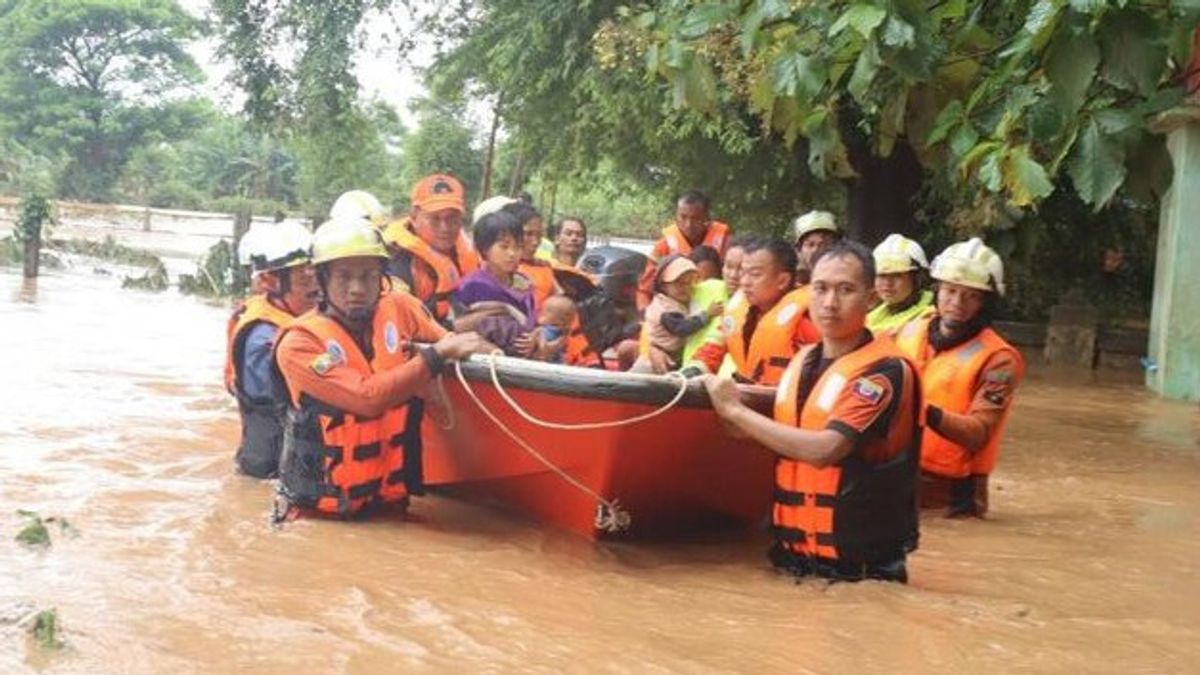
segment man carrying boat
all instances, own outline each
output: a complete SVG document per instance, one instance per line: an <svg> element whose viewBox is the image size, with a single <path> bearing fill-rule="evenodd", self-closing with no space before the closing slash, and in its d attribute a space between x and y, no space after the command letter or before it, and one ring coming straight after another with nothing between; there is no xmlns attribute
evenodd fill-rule
<svg viewBox="0 0 1200 675"><path fill-rule="evenodd" d="M437 321L447 325L451 314L450 297L462 278L479 268L480 260L463 229L465 208L463 186L455 177L443 174L434 174L419 181L412 191L410 212L407 217L391 223L383 233L392 257L388 272L427 306Z"/></svg>
<svg viewBox="0 0 1200 675"><path fill-rule="evenodd" d="M906 324L895 337L897 345L920 368L926 405L926 423L921 443L922 507L945 508L947 517L982 517L988 510L988 477L997 462L999 447L1016 389L1025 371L1022 356L990 327L998 298L1004 294L1003 265L999 256L978 238L948 246L932 263L931 275L937 282L936 313Z"/></svg>
<svg viewBox="0 0 1200 675"><path fill-rule="evenodd" d="M874 271L870 250L854 242L838 242L817 258L813 272L810 311L822 334L821 342L804 348L790 363L777 389L773 419L751 410L740 401L738 388L731 379L709 376L704 380L716 412L736 429L775 452L778 456L773 514L774 543L769 556L774 565L798 576L811 576L850 581L873 579L907 582L906 555L917 546L918 526L916 498L919 440L920 386L914 368L890 339L875 340L864 324L873 295Z"/></svg>
<svg viewBox="0 0 1200 675"><path fill-rule="evenodd" d="M348 518L381 503L406 503L411 486L419 485L419 476L412 468L419 457L422 404L415 394L440 372L445 362L494 349L474 333L450 334L432 320L419 300L408 294L388 291L385 270L389 256L377 230L359 219L326 222L313 235L312 260L323 299L316 309L296 319L281 332L274 356L287 390L289 404L280 469L279 500L276 517L292 517L303 508ZM414 342L433 343L414 351Z"/></svg>
<svg viewBox="0 0 1200 675"><path fill-rule="evenodd" d="M710 199L700 191L692 190L685 193L676 201L675 221L662 230L662 236L654 245L648 257L647 264L639 281L637 307L643 311L649 304L654 294L654 283L658 262L665 257L672 254L690 256L696 246L705 245L715 249L723 257L732 233L728 224L710 219Z"/></svg>
<svg viewBox="0 0 1200 675"><path fill-rule="evenodd" d="M931 310L934 295L921 287L922 276L928 265L924 250L918 243L899 234L892 233L873 250L876 267L875 291L882 302L868 314L867 327L877 335L898 330L911 321Z"/></svg>
<svg viewBox="0 0 1200 675"><path fill-rule="evenodd" d="M225 373L226 387L236 398L241 419L242 433L235 457L236 466L243 473L258 478L269 478L277 475L288 399L274 384L272 352L276 335L282 327L314 306L318 290L310 261L311 233L303 225L285 222L255 230L254 240L242 242L254 276L254 287L260 290L237 308L228 322Z"/></svg>
<svg viewBox="0 0 1200 675"><path fill-rule="evenodd" d="M745 243L740 275L742 299L724 314L720 334L697 349L692 361L686 364L683 371L687 376L718 372L727 353L735 366L734 378L742 382L772 386L778 383L787 365L802 346L819 341L820 335L808 316L807 289L795 289L796 253L785 241L772 239L751 239Z"/></svg>

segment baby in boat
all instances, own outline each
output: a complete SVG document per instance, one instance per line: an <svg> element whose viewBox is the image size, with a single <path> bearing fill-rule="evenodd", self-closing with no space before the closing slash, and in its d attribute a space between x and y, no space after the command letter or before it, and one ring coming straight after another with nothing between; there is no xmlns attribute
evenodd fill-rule
<svg viewBox="0 0 1200 675"><path fill-rule="evenodd" d="M639 348L639 356L631 372L656 373L661 374L677 369L688 337L704 328L713 317L720 316L723 310L723 302L712 302L703 311L689 315L688 308L698 277L697 266L686 257L671 254L661 262L655 281L655 295L645 311Z"/></svg>
<svg viewBox="0 0 1200 675"><path fill-rule="evenodd" d="M548 345L542 336L544 332L538 325L534 309L533 285L526 276L517 271L521 260L523 235L522 226L515 216L504 210L483 216L473 227L473 242L483 261L481 268L464 278L454 293L454 304L461 309L454 321L455 331L474 331L503 350L506 355L547 360L561 344Z"/></svg>
<svg viewBox="0 0 1200 675"><path fill-rule="evenodd" d="M577 310L575 303L567 296L559 294L550 296L543 304L538 316L538 337L546 351L544 360L556 363L562 363L564 357L566 342L576 318Z"/></svg>

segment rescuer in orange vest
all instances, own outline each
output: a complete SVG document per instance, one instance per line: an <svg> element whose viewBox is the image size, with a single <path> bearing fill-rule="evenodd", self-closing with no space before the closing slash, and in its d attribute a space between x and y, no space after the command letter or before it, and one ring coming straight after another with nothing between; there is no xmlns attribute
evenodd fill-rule
<svg viewBox="0 0 1200 675"><path fill-rule="evenodd" d="M253 271L255 287L262 290L251 296L234 311L227 325L227 355L225 367L226 386L237 402L241 419L242 433L235 457L236 466L243 473L258 478L271 478L277 473L283 438L283 426L287 405L286 396L274 385L272 352L277 332L295 317L311 309L316 304L318 289L310 262L311 232L301 224L284 222L259 228L251 242L243 241L243 250Z"/></svg>
<svg viewBox="0 0 1200 675"><path fill-rule="evenodd" d="M820 336L809 317L806 290L795 289L796 254L792 247L782 240L750 239L745 243L740 273L742 297L736 304L731 300L722 320L721 330L716 337L699 347L683 371L687 375L717 372L728 353L735 368L734 377L742 382L770 385L776 384L794 355L803 345L817 342Z"/></svg>
<svg viewBox="0 0 1200 675"><path fill-rule="evenodd" d="M296 319L280 332L275 353L276 364L287 389L289 406L282 457L276 518L287 518L307 509L348 518L381 503L407 503L408 493L420 490L420 421L423 408L415 393L440 372L445 362L494 349L474 333L448 334L412 295L388 291L385 269L389 256L377 230L361 220L326 221L313 235L312 258L323 299L317 308ZM414 342L432 343L416 350Z"/></svg>
<svg viewBox="0 0 1200 675"><path fill-rule="evenodd" d="M926 410L926 424L922 440L922 507L945 508L950 517L983 516L988 510L988 477L995 466L1004 429L1016 389L1025 371L1021 355L990 327L996 299L1004 294L1003 267L1000 257L977 238L949 246L931 264L931 277L937 281L936 314L910 322L895 337L896 344L921 370Z"/></svg>
<svg viewBox="0 0 1200 675"><path fill-rule="evenodd" d="M696 246L705 245L715 249L723 258L732 233L728 224L710 219L710 199L700 191L693 190L685 193L676 201L675 221L663 229L661 237L653 246L638 286L638 309L643 310L649 305L654 293L654 283L658 262L669 254L690 255Z"/></svg>
<svg viewBox="0 0 1200 675"><path fill-rule="evenodd" d="M917 501L920 387L914 368L889 339L875 340L864 324L873 299L874 268L870 251L858 243L838 242L817 258L813 271L810 312L821 331L822 341L806 348L792 360L777 388L773 419L751 410L740 401L738 387L728 378L708 376L705 381L715 412L739 431L778 454L773 514L774 545L769 556L774 565L799 576L812 575L841 580L879 579L906 582L906 554L916 548L918 536Z"/></svg>
<svg viewBox="0 0 1200 675"><path fill-rule="evenodd" d="M455 177L443 174L435 174L420 180L412 190L410 215L389 224L383 234L392 257L388 272L427 306L435 319L448 326L452 313L450 297L462 278L479 268L480 260L463 228L465 208L463 186Z"/></svg>

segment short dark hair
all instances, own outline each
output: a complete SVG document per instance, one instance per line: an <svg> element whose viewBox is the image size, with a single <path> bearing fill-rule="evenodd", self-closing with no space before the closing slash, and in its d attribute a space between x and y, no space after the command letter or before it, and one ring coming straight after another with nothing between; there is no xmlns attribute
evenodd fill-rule
<svg viewBox="0 0 1200 675"><path fill-rule="evenodd" d="M568 222L575 222L582 226L584 237L586 240L588 230L585 222L582 218L575 216L566 216L560 220L555 231L556 237L561 231L563 226Z"/></svg>
<svg viewBox="0 0 1200 675"><path fill-rule="evenodd" d="M752 235L746 234L738 234L731 237L729 243L726 248L726 254L730 250L736 248L746 249L749 242L756 238Z"/></svg>
<svg viewBox="0 0 1200 675"><path fill-rule="evenodd" d="M542 219L541 213L529 203L522 201L517 201L504 206L501 211L512 215L517 219L519 226L523 227L527 223L535 219Z"/></svg>
<svg viewBox="0 0 1200 675"><path fill-rule="evenodd" d="M700 204L707 212L710 207L710 202L709 197L699 190L692 189L685 192L680 195L677 200L676 204Z"/></svg>
<svg viewBox="0 0 1200 675"><path fill-rule="evenodd" d="M486 255L487 251L506 234L510 235L519 245L523 237L523 223L513 214L505 210L501 210L482 217L473 227L473 243L480 255Z"/></svg>
<svg viewBox="0 0 1200 675"><path fill-rule="evenodd" d="M751 238L745 241L744 249L746 254L750 255L759 251L767 251L776 263L794 279L798 262L798 256L792 245L782 239L761 237L763 238Z"/></svg>
<svg viewBox="0 0 1200 675"><path fill-rule="evenodd" d="M720 253L713 247L705 245L701 245L694 248L690 256L691 262L698 264L705 262L710 262L714 264L720 269L722 262Z"/></svg>
<svg viewBox="0 0 1200 675"><path fill-rule="evenodd" d="M813 270L823 260L827 258L852 258L859 261L863 270L865 283L867 288L873 288L876 274L874 258L871 250L859 242L847 239L839 239L828 248L820 253L813 261Z"/></svg>

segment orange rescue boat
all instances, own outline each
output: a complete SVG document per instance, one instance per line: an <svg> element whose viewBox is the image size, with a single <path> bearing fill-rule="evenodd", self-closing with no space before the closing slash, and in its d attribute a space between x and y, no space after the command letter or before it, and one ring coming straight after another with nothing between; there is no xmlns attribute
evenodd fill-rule
<svg viewBox="0 0 1200 675"><path fill-rule="evenodd" d="M641 538L668 535L703 527L760 524L768 513L773 485L774 455L750 441L730 438L722 429L701 383L676 376L639 375L549 364L500 356L474 358L448 370L436 392L429 396L423 426L423 478L426 486L470 499L483 499L593 538ZM747 386L742 394L756 409L769 410L773 390Z"/></svg>

